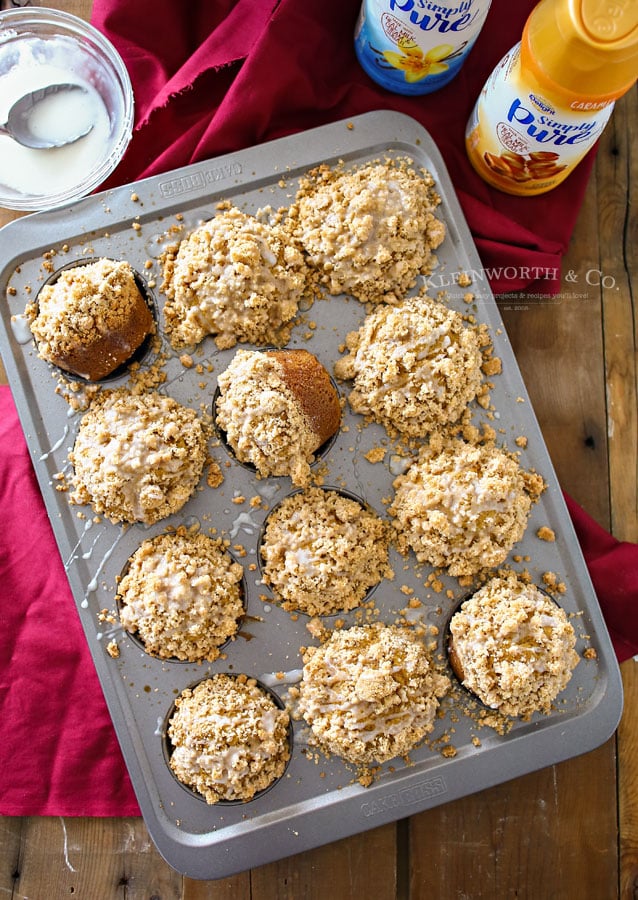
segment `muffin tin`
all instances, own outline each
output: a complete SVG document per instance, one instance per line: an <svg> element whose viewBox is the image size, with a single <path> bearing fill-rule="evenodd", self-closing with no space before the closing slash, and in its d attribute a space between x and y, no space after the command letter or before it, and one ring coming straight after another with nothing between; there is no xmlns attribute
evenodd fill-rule
<svg viewBox="0 0 638 900"><path fill-rule="evenodd" d="M414 120L397 112L377 111L94 195L78 203L16 221L0 231L0 290L6 299L2 307L0 347L34 465L90 649L146 824L160 852L174 868L194 878L220 878L423 810L597 747L615 731L622 709L622 690L617 663L563 498L502 323L441 156L427 132ZM438 266L427 280L432 297L444 289L449 305L487 325L503 373L491 377L491 410L471 403L473 421L496 428L498 443L518 452L517 437L526 436L527 446L520 450L521 466L541 473L548 487L533 509L525 535L507 560L515 570L527 569L537 585L549 571L567 586L559 601L574 622L581 661L552 713L500 730L481 722L479 707L457 686L445 700L434 732L409 758L384 765L369 788L360 785L352 768L309 747L305 723L294 721L293 755L281 780L248 803L209 805L177 782L166 763L166 722L176 694L216 671L255 677L285 702L289 687L300 679L301 647L317 640L308 630L308 616L286 612L260 579L258 544L267 512L295 488L287 478L257 479L253 471L238 464L219 440L211 439L210 450L224 477L219 487L209 487L205 478L181 512L153 526L123 527L92 519L91 510L70 505L68 495L55 490L55 473L72 474L67 459L81 417L56 391L56 372L37 356L23 313L25 305L55 269L92 256L126 258L148 283L161 317L162 299L158 256L180 226L187 232L215 214L218 202L228 200L247 212L290 205L300 176L318 163L351 165L385 156L408 156L433 174L442 202L436 214L446 223L447 237L437 252ZM149 657L131 635L98 620L100 609L115 609L116 580L140 542L171 527L195 525L225 535L246 576L246 615L238 637L225 648L224 658L201 665ZM451 676L444 645L447 621L468 588L391 549L390 561L396 576L377 585L367 607L322 620L325 627L374 620L422 624L439 665ZM342 429L313 468L324 484L349 492L385 517L393 480L405 464L380 426L364 424L345 404ZM141 359L140 374L159 364L167 377L159 388L189 407L212 411L217 378L236 350L219 351L209 337L192 353L189 367L162 337L162 346ZM357 300L335 297L319 300L301 313L288 346L307 348L331 371L341 354L346 333L360 326L366 310ZM557 534L554 542L541 541L535 533L547 525ZM132 374L124 373L107 386L127 385ZM471 275L470 288L458 285L461 272ZM379 446L386 450L381 462L370 462ZM106 649L114 640L120 654L114 658ZM470 305L463 298L469 289L476 297Z"/></svg>

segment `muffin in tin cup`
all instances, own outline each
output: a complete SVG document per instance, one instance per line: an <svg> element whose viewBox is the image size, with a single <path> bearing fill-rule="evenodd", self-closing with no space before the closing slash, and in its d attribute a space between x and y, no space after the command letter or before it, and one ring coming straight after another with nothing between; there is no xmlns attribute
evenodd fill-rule
<svg viewBox="0 0 638 900"><path fill-rule="evenodd" d="M263 581L270 587L283 608L311 616L329 616L351 610L364 603L382 579L395 577L389 562L390 529L388 524L354 494L332 487L311 487L290 494L272 509L265 520L259 544L259 559Z"/></svg>
<svg viewBox="0 0 638 900"><path fill-rule="evenodd" d="M150 655L161 659L191 662L211 662L217 659L228 642L235 638L245 613L246 590L242 565L238 564L219 538L213 538L200 531L191 532L183 526L173 531L166 531L143 541L131 556L119 581L116 601L121 623L134 640Z"/></svg>
<svg viewBox="0 0 638 900"><path fill-rule="evenodd" d="M61 370L66 376L90 382L99 382L120 376L134 363L142 360L149 350L157 331L157 313L153 296L144 278L125 260L101 257L75 260L57 270L40 288L34 302L28 304L25 313L39 356Z"/></svg>
<svg viewBox="0 0 638 900"><path fill-rule="evenodd" d="M513 717L528 718L537 711L548 715L556 698L566 687L579 660L576 650L576 633L565 612L552 597L535 585L510 572L492 577L485 584L463 601L453 614L448 625L447 652L451 668L461 684L487 707Z"/></svg>
<svg viewBox="0 0 638 900"><path fill-rule="evenodd" d="M275 785L284 774L292 753L292 730L289 715L279 697L255 679L243 674L236 675L218 672L183 690L176 699L168 715L165 730L165 752L168 765L179 783L208 804L225 803L244 803L260 796Z"/></svg>

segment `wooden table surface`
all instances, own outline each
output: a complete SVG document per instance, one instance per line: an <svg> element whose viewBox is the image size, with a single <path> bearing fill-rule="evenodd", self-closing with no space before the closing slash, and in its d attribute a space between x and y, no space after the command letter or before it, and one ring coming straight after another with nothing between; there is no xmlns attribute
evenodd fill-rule
<svg viewBox="0 0 638 900"><path fill-rule="evenodd" d="M626 707L617 734L595 751L412 817L225 879L200 883L177 874L158 855L141 819L0 817L0 892L14 900L56 900L72 896L85 900L302 900L316 898L371 900L455 900L459 898L528 898L532 900L606 900L638 897L638 668L632 659L622 665ZM562 487L618 538L638 542L637 340L638 336L638 220L636 215L638 162L635 152L638 92L634 89L618 103L605 133L563 271L562 293L549 303L523 295L498 302ZM92 0L61 0L47 4L88 18ZM0 226L16 216L0 209Z"/></svg>

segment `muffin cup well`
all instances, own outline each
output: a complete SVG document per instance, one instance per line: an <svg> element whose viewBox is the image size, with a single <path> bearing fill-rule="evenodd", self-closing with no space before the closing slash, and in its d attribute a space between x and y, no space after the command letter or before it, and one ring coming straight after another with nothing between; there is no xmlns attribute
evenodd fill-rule
<svg viewBox="0 0 638 900"><path fill-rule="evenodd" d="M201 663L213 661L204 657L198 659L181 659L175 656L166 656L151 652L147 648L143 638L139 635L139 631L130 631L122 626L125 633L130 640L134 644L146 654L152 658L171 663L183 665L191 665L195 662ZM234 641L239 634L246 617L247 589L245 571L239 583L240 592L243 611L241 617L237 619L237 626L235 632L218 645L219 656ZM138 548L131 555L125 564L118 579L118 584L120 584L130 568L131 560ZM115 604L121 622L121 614L124 604L118 589L115 598ZM238 563L237 557L226 547L225 552L233 563Z"/></svg>
<svg viewBox="0 0 638 900"><path fill-rule="evenodd" d="M169 764L175 748L169 736L169 727L177 709L175 700L167 711L160 730L162 742L162 749L165 762L170 774L182 790L201 803L210 806L203 794L180 779ZM284 778L293 755L293 720L289 718L287 729L287 758L283 770L279 776L273 779L267 787L257 791L249 799L220 799L215 802L214 806L242 806L259 799L274 789L280 781ZM233 679L245 678L255 682L259 690L265 695L271 699L277 709L282 711L286 710L286 705L280 696L257 678L240 673L223 672L219 673ZM192 690L212 676L209 675L187 686L184 690Z"/></svg>
<svg viewBox="0 0 638 900"><path fill-rule="evenodd" d="M68 378L81 383L92 384L104 384L118 379L127 374L133 364L140 364L151 352L158 329L159 314L156 299L146 280L136 269L131 266L135 283L151 314L153 321L153 327L139 345L127 359L103 377L96 379L91 379L63 366L47 360L51 366ZM38 291L33 306L36 311L34 318L37 317L37 311L39 307L39 296L44 288L56 283L63 272L95 263L107 257L89 257L69 262L55 270L44 282ZM34 344L38 350L38 339L33 335ZM113 258L112 262L122 262Z"/></svg>

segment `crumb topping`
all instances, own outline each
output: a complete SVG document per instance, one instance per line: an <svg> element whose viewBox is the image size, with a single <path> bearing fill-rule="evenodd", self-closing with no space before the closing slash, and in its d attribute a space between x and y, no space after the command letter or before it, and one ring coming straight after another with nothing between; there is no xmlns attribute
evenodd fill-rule
<svg viewBox="0 0 638 900"><path fill-rule="evenodd" d="M394 481L395 495L389 510L394 519L399 550L405 554L411 548L419 561L447 568L452 576L469 576L502 563L511 549L523 537L531 507L545 487L541 476L523 471L516 458L491 442L474 445L459 438L436 435L422 448L416 461Z"/></svg>
<svg viewBox="0 0 638 900"><path fill-rule="evenodd" d="M165 327L172 345L177 349L199 343L209 334L214 335L219 349L230 348L238 342L250 342L258 345L286 343L289 336L289 324L296 314L299 302L309 289L307 268L302 254L281 227L267 224L231 206L220 212L163 255L163 288L168 299L164 309Z"/></svg>
<svg viewBox="0 0 638 900"><path fill-rule="evenodd" d="M445 238L445 226L433 214L440 200L434 189L433 179L428 172L417 173L403 160L386 160L347 170L342 167L319 166L301 180L299 192L289 212L289 223L295 236L305 248L311 264L320 274L320 279L330 294L348 293L365 303L401 299L416 282L417 275L430 272L434 262L433 251Z"/></svg>
<svg viewBox="0 0 638 900"><path fill-rule="evenodd" d="M79 504L91 504L96 513L102 513L112 522L141 522L151 524L181 509L191 496L200 478L207 456L207 428L192 409L183 406L172 398L155 392L133 394L124 388L98 393L83 417L69 459L74 468L72 501Z"/></svg>
<svg viewBox="0 0 638 900"><path fill-rule="evenodd" d="M554 699L567 685L580 658L575 650L576 636L564 610L534 585L522 581L511 573L504 577L493 578L464 603L451 619L450 630L454 657L458 660L463 684L490 707L512 716L527 716L535 712L549 713Z"/></svg>
<svg viewBox="0 0 638 900"><path fill-rule="evenodd" d="M159 657L193 661L214 661L219 655L219 648L236 633L244 611L241 584L243 569L227 552L219 539L213 539L202 533L192 534L180 530L143 541L131 558L125 574L119 585L120 619L124 628L139 637L148 653Z"/></svg>
<svg viewBox="0 0 638 900"><path fill-rule="evenodd" d="M225 433L227 441L239 461L254 465L261 477L289 475L295 485L305 486L309 483L314 455L325 439L288 382L284 369L276 354L257 351L238 350L228 367L218 378L219 394L216 405L216 423ZM338 427L338 419L331 431Z"/></svg>
<svg viewBox="0 0 638 900"><path fill-rule="evenodd" d="M307 647L304 656L303 677L298 689L298 711L311 727L313 735L323 749L359 766L382 762L406 754L432 730L440 699L449 688L449 680L436 672L422 643L412 633L400 628L376 623L332 632L326 641L318 647Z"/></svg>
<svg viewBox="0 0 638 900"><path fill-rule="evenodd" d="M380 306L370 313L359 330L348 335L346 339L349 354L336 362L335 373L338 378L355 381L349 396L349 404L355 412L370 416L388 429L391 434L399 433L411 437L423 437L438 426L456 422L481 386L482 353L476 331L465 326L459 314L425 295L420 295L395 306Z"/></svg>
<svg viewBox="0 0 638 900"><path fill-rule="evenodd" d="M199 792L210 805L220 801L251 800L257 792L268 787L283 774L290 755L288 732L290 718L254 680L217 673L191 689L185 689L175 701L176 710L169 724L168 735L173 747L169 764L179 781Z"/></svg>
<svg viewBox="0 0 638 900"><path fill-rule="evenodd" d="M330 615L355 608L362 602L368 591L384 577L393 577L388 562L389 527L376 514L357 501L334 490L311 488L287 496L268 517L260 551L264 563L263 579L279 597L284 608L300 611L311 616Z"/></svg>
<svg viewBox="0 0 638 900"><path fill-rule="evenodd" d="M44 285L38 294L36 302L29 304L25 311L40 357L78 376L93 380L105 377L129 358L155 328L152 314L136 283L133 270L128 262L102 258L91 263L77 265L61 271L54 282Z"/></svg>

